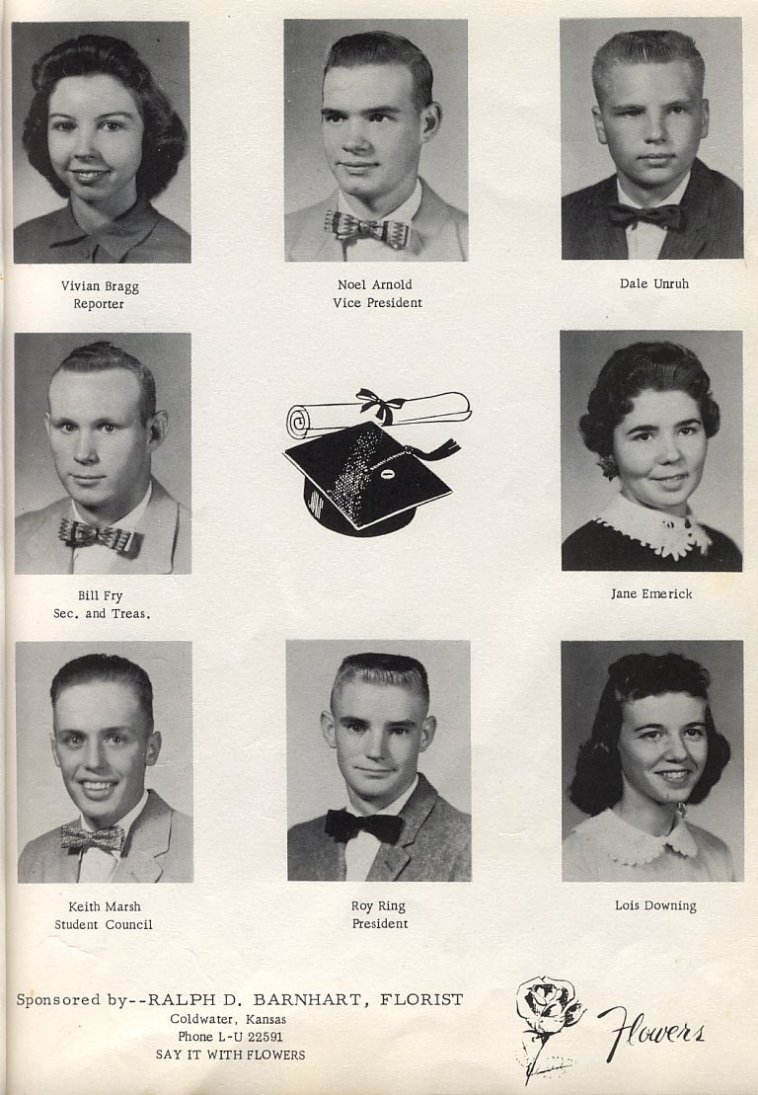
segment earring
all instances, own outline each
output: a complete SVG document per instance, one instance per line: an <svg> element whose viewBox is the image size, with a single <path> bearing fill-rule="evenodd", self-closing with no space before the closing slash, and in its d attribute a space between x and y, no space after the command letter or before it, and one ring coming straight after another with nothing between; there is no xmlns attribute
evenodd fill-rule
<svg viewBox="0 0 758 1095"><path fill-rule="evenodd" d="M618 474L618 466L613 455L609 454L599 456L597 463L601 470L604 477L612 481Z"/></svg>
<svg viewBox="0 0 758 1095"><path fill-rule="evenodd" d="M677 811L679 815L682 819L686 818L687 814L687 806L686 802L679 802L676 806Z"/></svg>

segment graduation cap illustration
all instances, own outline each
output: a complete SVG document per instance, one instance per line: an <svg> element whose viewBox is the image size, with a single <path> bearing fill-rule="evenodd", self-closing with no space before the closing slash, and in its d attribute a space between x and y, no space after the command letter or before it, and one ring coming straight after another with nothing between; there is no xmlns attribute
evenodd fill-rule
<svg viewBox="0 0 758 1095"><path fill-rule="evenodd" d="M419 506L451 494L451 488L425 464L440 460L458 451L460 446L451 439L431 452L425 452L412 446L402 444L374 421L336 430L285 450L285 455L304 475L304 501L310 513L319 523L336 532L355 537L370 537L392 532L409 524Z"/></svg>

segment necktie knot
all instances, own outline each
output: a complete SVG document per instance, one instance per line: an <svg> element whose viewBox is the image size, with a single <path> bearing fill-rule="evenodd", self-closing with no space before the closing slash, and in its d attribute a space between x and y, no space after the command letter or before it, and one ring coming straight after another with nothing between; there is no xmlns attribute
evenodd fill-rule
<svg viewBox="0 0 758 1095"><path fill-rule="evenodd" d="M98 528L83 522L63 517L59 529L58 536L68 547L77 548L98 545L107 547L121 555L131 556L135 555L142 537L140 533L134 531L108 526Z"/></svg>
<svg viewBox="0 0 758 1095"><path fill-rule="evenodd" d="M77 825L63 825L61 829L61 836L60 841L62 849L75 851L94 847L106 851L122 851L126 836L124 829L119 826L114 826L93 831L86 830Z"/></svg>
<svg viewBox="0 0 758 1095"><path fill-rule="evenodd" d="M407 244L410 230L409 225L401 221L383 220L365 220L348 213L331 210L326 213L323 230L332 232L340 242L355 238L371 238L386 244L396 250L403 249Z"/></svg>
<svg viewBox="0 0 758 1095"><path fill-rule="evenodd" d="M609 218L612 224L625 228L641 222L649 223L664 229L676 231L682 230L684 226L684 217L679 204L672 204L639 208L616 202L608 205Z"/></svg>
<svg viewBox="0 0 758 1095"><path fill-rule="evenodd" d="M357 816L344 809L339 811L329 810L326 817L325 832L339 842L345 843L356 836L362 831L368 832L375 836L381 843L396 844L400 836L403 826L403 819L395 815L372 815L367 817Z"/></svg>

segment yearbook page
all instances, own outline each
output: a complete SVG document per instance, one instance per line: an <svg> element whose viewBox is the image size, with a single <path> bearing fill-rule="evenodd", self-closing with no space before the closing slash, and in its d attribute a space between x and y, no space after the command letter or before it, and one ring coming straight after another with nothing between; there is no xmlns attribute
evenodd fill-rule
<svg viewBox="0 0 758 1095"><path fill-rule="evenodd" d="M748 1095L756 1089L754 1018L744 995L758 964L755 786L757 524L751 486L756 479L756 134L758 15L750 4L641 0L634 8L595 0L361 7L338 1L6 0L3 17L4 461L6 744L7 1082L8 1095L507 1095L523 1090L580 1095Z"/></svg>

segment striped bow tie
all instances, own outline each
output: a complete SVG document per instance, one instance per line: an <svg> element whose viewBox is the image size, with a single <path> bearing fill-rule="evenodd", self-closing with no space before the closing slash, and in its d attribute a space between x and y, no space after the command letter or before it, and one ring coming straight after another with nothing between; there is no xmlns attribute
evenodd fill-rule
<svg viewBox="0 0 758 1095"><path fill-rule="evenodd" d="M79 521L63 518L60 525L58 536L67 546L75 548L96 545L101 545L109 548L122 555L132 555L139 544L142 535L136 532L115 527L106 527L98 528Z"/></svg>
<svg viewBox="0 0 758 1095"><path fill-rule="evenodd" d="M403 249L407 244L410 230L409 225L403 222L387 220L363 220L348 213L331 210L326 213L323 230L332 232L340 241L355 238L372 238L387 244L393 249Z"/></svg>
<svg viewBox="0 0 758 1095"><path fill-rule="evenodd" d="M123 848L126 834L121 826L115 826L94 831L87 831L76 825L63 825L61 829L60 843L63 850L80 850L95 847L105 851L116 851L120 853Z"/></svg>

